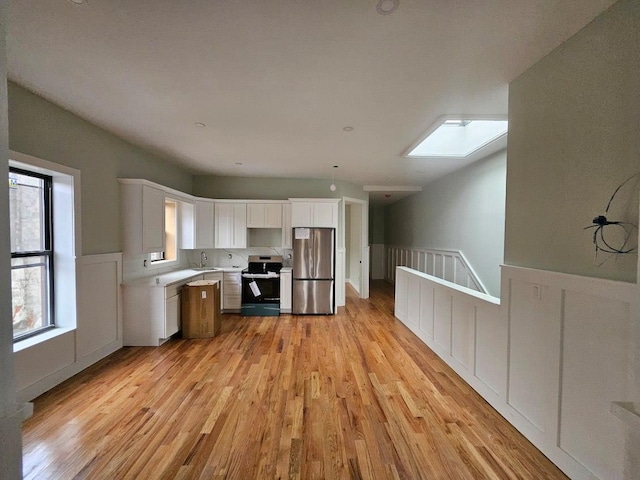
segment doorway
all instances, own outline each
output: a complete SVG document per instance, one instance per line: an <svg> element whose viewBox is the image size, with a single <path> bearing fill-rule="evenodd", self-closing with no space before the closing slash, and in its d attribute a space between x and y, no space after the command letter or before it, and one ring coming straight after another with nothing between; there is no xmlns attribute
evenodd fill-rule
<svg viewBox="0 0 640 480"><path fill-rule="evenodd" d="M344 213L343 217L345 237L344 236L345 259L344 272L345 286L350 285L357 293L360 298L369 298L369 256L368 233L368 201L345 197L343 202L344 208Z"/></svg>

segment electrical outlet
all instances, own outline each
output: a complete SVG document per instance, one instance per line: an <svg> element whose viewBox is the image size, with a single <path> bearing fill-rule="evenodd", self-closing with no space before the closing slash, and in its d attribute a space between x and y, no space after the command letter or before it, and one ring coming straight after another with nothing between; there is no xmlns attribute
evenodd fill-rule
<svg viewBox="0 0 640 480"><path fill-rule="evenodd" d="M538 284L533 284L533 298L540 300L542 299L542 286Z"/></svg>

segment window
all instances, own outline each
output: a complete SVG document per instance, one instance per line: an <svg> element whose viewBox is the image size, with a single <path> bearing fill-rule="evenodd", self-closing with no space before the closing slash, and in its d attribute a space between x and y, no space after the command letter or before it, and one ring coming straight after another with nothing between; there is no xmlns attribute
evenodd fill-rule
<svg viewBox="0 0 640 480"><path fill-rule="evenodd" d="M53 256L52 177L42 174L11 167L9 173L11 260L12 315L14 340L19 340L54 326L53 289Z"/></svg>
<svg viewBox="0 0 640 480"><path fill-rule="evenodd" d="M496 144L498 140L506 138L509 122L505 119L491 119L446 116L440 118L424 138L412 147L404 156L423 158L437 157L458 158L466 158L477 152L480 152Z"/></svg>
<svg viewBox="0 0 640 480"><path fill-rule="evenodd" d="M178 206L176 201L165 199L165 250L161 252L155 252L150 254L150 262L177 261L177 214Z"/></svg>

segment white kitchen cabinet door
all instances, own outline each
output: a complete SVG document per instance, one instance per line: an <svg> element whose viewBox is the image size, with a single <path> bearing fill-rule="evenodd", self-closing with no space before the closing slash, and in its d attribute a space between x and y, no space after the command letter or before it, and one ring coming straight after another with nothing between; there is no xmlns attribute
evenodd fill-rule
<svg viewBox="0 0 640 480"><path fill-rule="evenodd" d="M142 187L142 245L143 253L147 253L164 251L165 245L165 216L164 193L160 190L144 185Z"/></svg>
<svg viewBox="0 0 640 480"><path fill-rule="evenodd" d="M164 192L159 189L146 185L139 181L129 180L121 180L121 217L123 232L123 251L128 254L139 254L163 251L165 246L164 203Z"/></svg>
<svg viewBox="0 0 640 480"><path fill-rule="evenodd" d="M322 201L292 201L292 212L291 216L292 220L292 227L318 227L337 228L338 224L338 200L329 199Z"/></svg>
<svg viewBox="0 0 640 480"><path fill-rule="evenodd" d="M195 249L195 204L191 202L179 201L180 217L180 242L179 244L181 249Z"/></svg>
<svg viewBox="0 0 640 480"><path fill-rule="evenodd" d="M225 203L219 202L215 204L215 248L246 248L247 211L245 203Z"/></svg>
<svg viewBox="0 0 640 480"><path fill-rule="evenodd" d="M282 237L282 248L292 248L292 225L291 221L292 211L291 204L287 203L282 205L282 222L283 226Z"/></svg>
<svg viewBox="0 0 640 480"><path fill-rule="evenodd" d="M177 333L180 327L180 294L165 299L165 313L164 338L167 338L176 333Z"/></svg>
<svg viewBox="0 0 640 480"><path fill-rule="evenodd" d="M223 279L224 290L223 299L223 309L226 311L239 311L241 307L241 272L224 272Z"/></svg>
<svg viewBox="0 0 640 480"><path fill-rule="evenodd" d="M263 228L265 221L265 204L259 203L247 203L247 228Z"/></svg>
<svg viewBox="0 0 640 480"><path fill-rule="evenodd" d="M282 203L247 203L247 228L282 228Z"/></svg>
<svg viewBox="0 0 640 480"><path fill-rule="evenodd" d="M214 230L215 244L215 248L230 248L232 243L233 227L233 210L231 204L215 203L215 226Z"/></svg>
<svg viewBox="0 0 640 480"><path fill-rule="evenodd" d="M337 228L338 224L338 203L319 203L313 203L313 227L320 227Z"/></svg>
<svg viewBox="0 0 640 480"><path fill-rule="evenodd" d="M278 203L273 204L265 204L265 217L264 228L281 228L283 224L282 221L282 204Z"/></svg>
<svg viewBox="0 0 640 480"><path fill-rule="evenodd" d="M299 227L313 227L313 218L314 204L310 202L293 202L291 205L291 222L292 228Z"/></svg>
<svg viewBox="0 0 640 480"><path fill-rule="evenodd" d="M280 272L280 308L282 312L286 313L290 313L292 308L292 271Z"/></svg>
<svg viewBox="0 0 640 480"><path fill-rule="evenodd" d="M195 243L193 248L198 249L214 248L214 203L207 201L195 201Z"/></svg>
<svg viewBox="0 0 640 480"><path fill-rule="evenodd" d="M232 204L233 208L233 221L232 244L231 248L246 248L247 244L247 227L246 204Z"/></svg>

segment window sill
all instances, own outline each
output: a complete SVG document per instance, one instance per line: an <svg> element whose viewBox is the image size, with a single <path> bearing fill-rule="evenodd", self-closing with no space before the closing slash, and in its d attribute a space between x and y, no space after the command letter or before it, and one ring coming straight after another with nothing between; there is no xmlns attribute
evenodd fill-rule
<svg viewBox="0 0 640 480"><path fill-rule="evenodd" d="M52 329L17 342L13 343L13 352L15 353L29 348L75 330L75 328L69 327L57 327Z"/></svg>
<svg viewBox="0 0 640 480"><path fill-rule="evenodd" d="M176 260L157 260L153 261L150 261L150 265L151 267L158 266L165 266L173 264L177 264L179 262Z"/></svg>

